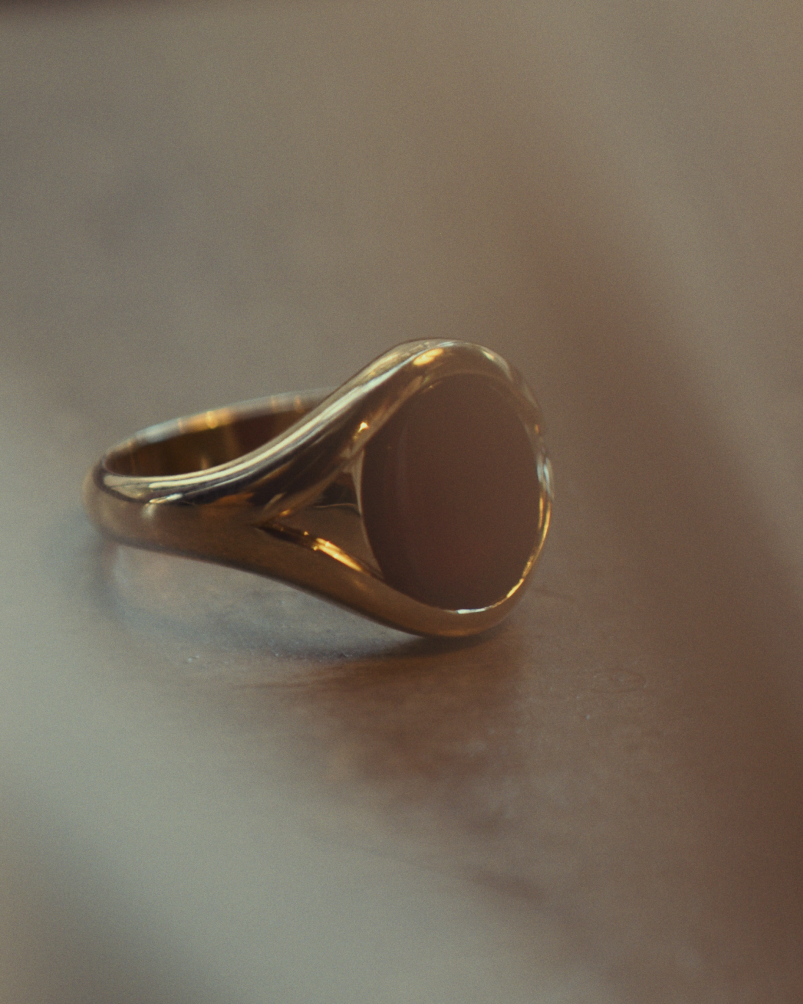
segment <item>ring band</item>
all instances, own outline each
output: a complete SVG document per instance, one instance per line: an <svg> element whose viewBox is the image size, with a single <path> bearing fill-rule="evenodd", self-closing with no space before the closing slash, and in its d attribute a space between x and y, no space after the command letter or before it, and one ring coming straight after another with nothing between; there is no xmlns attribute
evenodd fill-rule
<svg viewBox="0 0 803 1004"><path fill-rule="evenodd" d="M407 632L436 636L463 636L486 630L504 618L522 594L548 531L552 501L551 470L541 439L541 411L520 375L497 354L480 346L454 341L427 341L403 344L380 357L333 393L283 395L239 404L148 428L104 454L84 482L84 503L90 517L106 535L120 542L226 564L281 579Z"/></svg>

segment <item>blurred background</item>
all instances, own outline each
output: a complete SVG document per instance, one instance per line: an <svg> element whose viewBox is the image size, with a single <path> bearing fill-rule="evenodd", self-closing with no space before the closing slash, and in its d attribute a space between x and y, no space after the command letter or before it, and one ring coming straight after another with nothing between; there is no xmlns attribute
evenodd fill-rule
<svg viewBox="0 0 803 1004"><path fill-rule="evenodd" d="M803 364L801 272L803 253L803 16L795 3L699 2L408 3L1 3L0 8L0 372L0 561L0 1000L28 1002L444 1002L797 1002L803 981L801 823L803 728ZM409 638L257 576L104 544L80 511L81 478L105 448L145 425L254 396L338 384L393 344L418 337L470 339L499 351L523 372L543 406L557 486L554 525L532 587L511 620L493 634L457 648Z"/></svg>

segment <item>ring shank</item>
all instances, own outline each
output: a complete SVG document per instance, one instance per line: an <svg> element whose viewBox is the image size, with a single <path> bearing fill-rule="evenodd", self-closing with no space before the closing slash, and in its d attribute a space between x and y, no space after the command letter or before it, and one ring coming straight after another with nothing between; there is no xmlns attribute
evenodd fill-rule
<svg viewBox="0 0 803 1004"><path fill-rule="evenodd" d="M281 395L206 412L153 427L113 449L104 458L104 466L109 473L137 477L163 477L205 470L229 462L262 446L286 430L324 398L327 392L312 392L304 394Z"/></svg>

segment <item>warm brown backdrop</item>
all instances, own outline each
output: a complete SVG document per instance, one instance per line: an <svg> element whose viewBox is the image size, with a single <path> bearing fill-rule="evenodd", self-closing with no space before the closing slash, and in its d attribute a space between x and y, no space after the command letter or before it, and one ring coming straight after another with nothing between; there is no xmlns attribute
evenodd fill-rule
<svg viewBox="0 0 803 1004"><path fill-rule="evenodd" d="M803 241L803 16L797 3L463 3L7 4L0 11L0 307L2 466L0 713L3 891L0 901L0 997L16 1001L421 1003L798 1002L803 984L801 814L803 711L803 360L801 284ZM456 650L408 639L277 585L241 573L103 546L77 502L83 471L108 444L149 423L241 398L339 382L389 345L420 335L482 341L524 370L545 408L557 481L555 524L535 585L512 620L494 635Z"/></svg>

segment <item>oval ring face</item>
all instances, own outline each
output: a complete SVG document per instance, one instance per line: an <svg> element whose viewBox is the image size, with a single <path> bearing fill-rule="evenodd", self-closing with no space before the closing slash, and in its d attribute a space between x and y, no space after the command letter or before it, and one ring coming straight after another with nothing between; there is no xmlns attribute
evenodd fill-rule
<svg viewBox="0 0 803 1004"><path fill-rule="evenodd" d="M540 487L533 445L518 413L493 385L478 375L462 374L445 378L407 400L366 446L361 477L361 504L367 537L387 584L421 602L449 610L481 609L500 601L519 583L536 546L540 523Z"/></svg>

